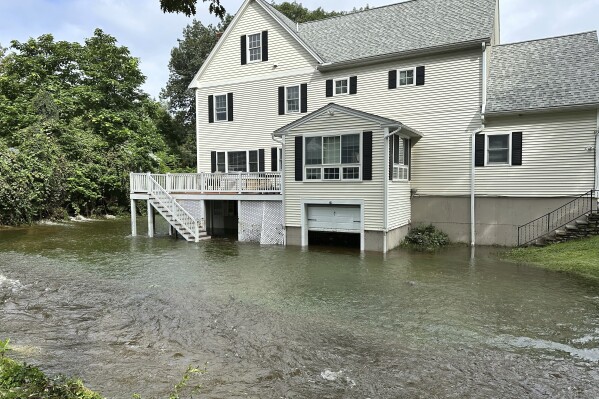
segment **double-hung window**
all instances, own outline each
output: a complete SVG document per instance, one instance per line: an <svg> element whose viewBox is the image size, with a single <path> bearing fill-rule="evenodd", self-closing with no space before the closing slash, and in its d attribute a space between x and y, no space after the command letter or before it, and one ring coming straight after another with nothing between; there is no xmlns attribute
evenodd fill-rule
<svg viewBox="0 0 599 399"><path fill-rule="evenodd" d="M224 173L245 172L259 172L260 166L260 152L257 150L251 150L247 151L236 151L216 152L216 171Z"/></svg>
<svg viewBox="0 0 599 399"><path fill-rule="evenodd" d="M391 155L392 157L393 169L392 176L393 180L409 180L410 144L410 139L403 139L395 134L390 136Z"/></svg>
<svg viewBox="0 0 599 399"><path fill-rule="evenodd" d="M415 84L415 72L414 68L409 68L411 69L400 70L398 71L399 77L399 86L410 86Z"/></svg>
<svg viewBox="0 0 599 399"><path fill-rule="evenodd" d="M508 134L489 134L486 136L487 140L487 165L510 165L511 153L511 149L510 145L511 141L509 132Z"/></svg>
<svg viewBox="0 0 599 399"><path fill-rule="evenodd" d="M300 112L300 85L296 86L292 86L286 87L286 113L296 113Z"/></svg>
<svg viewBox="0 0 599 399"><path fill-rule="evenodd" d="M349 92L349 78L342 78L340 79L335 79L334 82L334 96L348 94Z"/></svg>
<svg viewBox="0 0 599 399"><path fill-rule="evenodd" d="M261 32L256 34L252 34L247 36L248 40L248 56L249 62L256 62L262 60L262 53Z"/></svg>
<svg viewBox="0 0 599 399"><path fill-rule="evenodd" d="M227 95L225 94L223 95L218 95L214 96L215 106L214 105L215 121L227 121L228 119L227 108L228 110L227 101Z"/></svg>
<svg viewBox="0 0 599 399"><path fill-rule="evenodd" d="M341 135L319 136L309 136L305 138L305 170L306 180L360 180L361 176L361 138L360 134L345 134Z"/></svg>

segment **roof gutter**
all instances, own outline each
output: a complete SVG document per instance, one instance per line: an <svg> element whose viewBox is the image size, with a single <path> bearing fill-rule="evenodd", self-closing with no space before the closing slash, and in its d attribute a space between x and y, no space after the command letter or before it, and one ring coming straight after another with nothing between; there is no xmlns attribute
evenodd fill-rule
<svg viewBox="0 0 599 399"><path fill-rule="evenodd" d="M435 54L459 50L472 49L480 48L480 42L490 43L490 38L481 38L474 40L446 45L436 46L425 48L417 49L394 53L379 55L351 60L343 61L332 63L324 63L317 66L317 70L324 72L333 71L344 68L370 65L382 62L408 58Z"/></svg>
<svg viewBox="0 0 599 399"><path fill-rule="evenodd" d="M599 103L590 103L586 104L579 104L566 106L543 107L531 109L508 110L502 111L485 111L485 116L489 117L496 116L505 116L525 114L544 113L559 111L593 110L599 107Z"/></svg>

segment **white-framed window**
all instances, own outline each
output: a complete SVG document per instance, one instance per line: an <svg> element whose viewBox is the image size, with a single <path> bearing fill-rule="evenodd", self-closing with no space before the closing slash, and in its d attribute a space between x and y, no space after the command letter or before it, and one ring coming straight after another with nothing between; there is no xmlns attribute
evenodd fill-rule
<svg viewBox="0 0 599 399"><path fill-rule="evenodd" d="M415 85L415 68L408 68L410 69L406 69L398 70L398 86L410 86Z"/></svg>
<svg viewBox="0 0 599 399"><path fill-rule="evenodd" d="M361 134L357 133L321 136L309 136L305 137L305 172L306 180L311 181L354 180L361 180Z"/></svg>
<svg viewBox="0 0 599 399"><path fill-rule="evenodd" d="M285 88L286 113L300 113L300 85L295 86L290 86Z"/></svg>
<svg viewBox="0 0 599 399"><path fill-rule="evenodd" d="M334 79L333 84L334 82L334 94L335 96L348 94L349 92L349 78L340 78L338 79Z"/></svg>
<svg viewBox="0 0 599 399"><path fill-rule="evenodd" d="M248 45L248 58L249 62L258 62L262 60L262 52L261 33L257 33L255 34L247 35Z"/></svg>
<svg viewBox="0 0 599 399"><path fill-rule="evenodd" d="M245 172L259 172L259 167L260 163L259 156L260 155L258 150L243 150L239 151L218 151L216 154L216 171L224 173Z"/></svg>
<svg viewBox="0 0 599 399"><path fill-rule="evenodd" d="M409 139L404 139L395 134L389 137L391 149L391 154L393 162L393 180L397 180L404 181L409 180L410 148L411 143Z"/></svg>
<svg viewBox="0 0 599 399"><path fill-rule="evenodd" d="M277 149L277 171L282 171L283 169L283 152L281 147L280 147L278 148Z"/></svg>
<svg viewBox="0 0 599 399"><path fill-rule="evenodd" d="M511 137L511 133L500 133L498 134L493 133L489 134L486 134L486 150L485 157L487 165L511 165L511 150L512 152L511 144L512 142Z"/></svg>
<svg viewBox="0 0 599 399"><path fill-rule="evenodd" d="M214 95L214 117L215 121L228 121L228 113L227 94L221 95Z"/></svg>

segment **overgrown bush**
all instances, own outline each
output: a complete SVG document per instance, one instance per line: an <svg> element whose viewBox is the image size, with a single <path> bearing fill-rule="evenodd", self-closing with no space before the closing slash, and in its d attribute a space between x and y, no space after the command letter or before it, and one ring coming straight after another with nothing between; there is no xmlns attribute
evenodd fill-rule
<svg viewBox="0 0 599 399"><path fill-rule="evenodd" d="M420 226L412 228L404 241L404 246L408 247L408 248L420 251L434 251L450 244L450 241L447 234L438 229L431 224L426 226Z"/></svg>

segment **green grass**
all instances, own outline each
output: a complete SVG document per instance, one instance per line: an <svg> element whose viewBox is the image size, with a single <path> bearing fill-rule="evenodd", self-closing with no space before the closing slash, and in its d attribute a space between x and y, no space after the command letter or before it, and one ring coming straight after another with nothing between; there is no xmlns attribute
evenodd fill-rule
<svg viewBox="0 0 599 399"><path fill-rule="evenodd" d="M507 259L520 262L530 263L547 269L574 274L588 278L599 280L599 236L587 238L540 247L516 248L506 253Z"/></svg>

